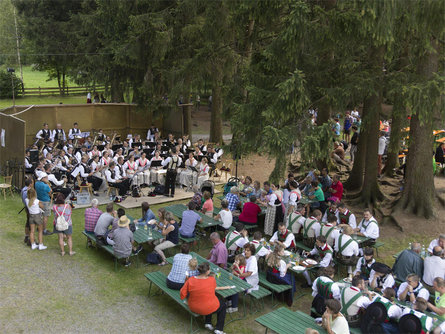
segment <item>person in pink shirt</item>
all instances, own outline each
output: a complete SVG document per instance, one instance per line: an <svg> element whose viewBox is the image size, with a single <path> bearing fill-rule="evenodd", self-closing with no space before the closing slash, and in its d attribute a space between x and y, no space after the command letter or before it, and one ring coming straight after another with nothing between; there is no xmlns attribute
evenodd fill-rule
<svg viewBox="0 0 445 334"><path fill-rule="evenodd" d="M224 269L227 268L228 252L226 247L224 243L221 241L220 236L217 232L213 232L210 236L210 239L213 245L213 247L208 256L207 255L207 260L208 260L213 263Z"/></svg>
<svg viewBox="0 0 445 334"><path fill-rule="evenodd" d="M329 193L330 191L331 195L328 199L328 201L337 202L341 201L343 194L343 185L340 180L340 176L338 175L334 175L332 184L330 188L329 189Z"/></svg>
<svg viewBox="0 0 445 334"><path fill-rule="evenodd" d="M260 207L255 203L257 199L255 195L251 195L249 199L251 201L244 204L242 211L239 217L238 216L239 221L244 223L245 224L257 224L258 216L261 212L262 211Z"/></svg>
<svg viewBox="0 0 445 334"><path fill-rule="evenodd" d="M211 195L209 191L204 191L203 196L203 197L205 201L202 207L202 209L201 211L206 215L213 218L213 209L214 211L213 202L211 198Z"/></svg>

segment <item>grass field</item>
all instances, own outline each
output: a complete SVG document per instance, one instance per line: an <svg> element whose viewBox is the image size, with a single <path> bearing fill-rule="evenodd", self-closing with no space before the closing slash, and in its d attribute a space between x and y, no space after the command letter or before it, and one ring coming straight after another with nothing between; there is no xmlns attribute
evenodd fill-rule
<svg viewBox="0 0 445 334"><path fill-rule="evenodd" d="M48 76L47 72L41 71L37 71L33 70L32 66L23 66L23 78L24 84L26 88L51 87L58 87L57 79L48 80ZM21 78L20 77L20 72L19 67L15 68L17 77ZM76 84L68 79L68 85L74 85Z"/></svg>

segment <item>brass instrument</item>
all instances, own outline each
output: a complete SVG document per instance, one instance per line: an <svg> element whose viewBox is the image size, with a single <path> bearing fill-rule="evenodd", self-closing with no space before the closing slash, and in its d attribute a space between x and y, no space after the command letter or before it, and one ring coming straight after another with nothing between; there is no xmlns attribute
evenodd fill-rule
<svg viewBox="0 0 445 334"><path fill-rule="evenodd" d="M97 140L97 138L98 136L96 132L92 145L91 146L91 150L93 147L93 145L94 147Z"/></svg>
<svg viewBox="0 0 445 334"><path fill-rule="evenodd" d="M113 145L113 143L117 135L117 134L115 131L110 142L111 145Z"/></svg>

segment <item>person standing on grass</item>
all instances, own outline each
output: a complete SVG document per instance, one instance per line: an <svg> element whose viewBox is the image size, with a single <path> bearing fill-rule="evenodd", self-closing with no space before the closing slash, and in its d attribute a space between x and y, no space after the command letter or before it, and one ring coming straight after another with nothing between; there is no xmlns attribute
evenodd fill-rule
<svg viewBox="0 0 445 334"><path fill-rule="evenodd" d="M353 125L352 128L353 135L352 135L350 143L351 144L350 151L351 162L354 162L355 155L357 151L357 147L359 139L359 135L357 126Z"/></svg>
<svg viewBox="0 0 445 334"><path fill-rule="evenodd" d="M52 233L47 230L47 224L48 218L51 214L50 202L51 200L51 188L48 179L48 175L44 172L42 172L39 177L37 182L35 184L35 188L37 195L37 199L42 203L43 215L43 235L51 235Z"/></svg>
<svg viewBox="0 0 445 334"><path fill-rule="evenodd" d="M25 203L28 211L29 211L30 236L31 248L33 250L39 247L39 250L43 250L47 248L43 243L43 222L41 212L42 207L43 209L43 204L38 200L36 192L34 188L29 188L27 191L27 198L25 199ZM38 232L38 238L39 246L35 242L35 231L36 225Z"/></svg>
<svg viewBox="0 0 445 334"><path fill-rule="evenodd" d="M381 176L382 170L382 161L386 146L386 142L385 132L381 131L378 143L378 175Z"/></svg>
<svg viewBox="0 0 445 334"><path fill-rule="evenodd" d="M25 242L28 246L32 246L29 238L30 233L30 229L29 220L30 222L29 210L26 204L27 194L28 189L32 188L33 186L33 179L29 177L25 181L25 186L22 188L21 193L22 203L24 204L24 208L27 216L25 226L25 235L24 244Z"/></svg>
<svg viewBox="0 0 445 334"><path fill-rule="evenodd" d="M65 203L65 198L63 194L59 193L56 199L54 207L53 205L54 219L53 223L54 227L54 233L58 233L58 241L61 251L61 255L63 256L65 255L64 242L64 236L66 236L69 249L69 255L71 256L77 253L72 250L72 220L71 218L72 210L70 205ZM57 230L56 227L57 217L63 216L68 224L68 229L61 231Z"/></svg>

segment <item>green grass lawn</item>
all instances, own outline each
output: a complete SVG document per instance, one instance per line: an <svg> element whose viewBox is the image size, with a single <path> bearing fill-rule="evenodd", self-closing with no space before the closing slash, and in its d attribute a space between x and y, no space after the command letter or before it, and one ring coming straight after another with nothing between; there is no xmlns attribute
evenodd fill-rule
<svg viewBox="0 0 445 334"><path fill-rule="evenodd" d="M25 88L52 87L58 87L57 79L48 80L48 76L47 72L43 71L36 71L32 69L32 66L23 66L23 79ZM67 78L68 85L75 85L75 83L71 81ZM16 68L16 74L19 78L20 74L19 68Z"/></svg>
<svg viewBox="0 0 445 334"><path fill-rule="evenodd" d="M86 103L86 96L82 95L71 95L66 97L54 96L31 97L17 98L16 101L16 105L34 105L55 104L60 104L61 101L64 104L82 104ZM8 107L13 106L13 99L0 99L0 109Z"/></svg>

